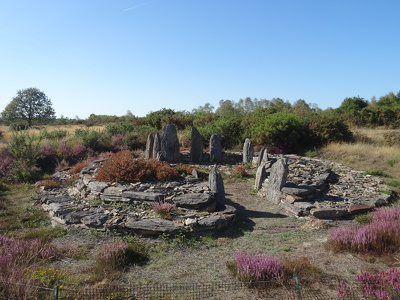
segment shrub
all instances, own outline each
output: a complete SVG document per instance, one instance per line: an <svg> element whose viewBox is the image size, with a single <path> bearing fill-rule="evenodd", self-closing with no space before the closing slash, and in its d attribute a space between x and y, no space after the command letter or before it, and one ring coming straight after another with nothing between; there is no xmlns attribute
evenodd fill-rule
<svg viewBox="0 0 400 300"><path fill-rule="evenodd" d="M190 167L189 165L179 164L174 168L178 171L179 174L184 175L191 175L193 171L194 168Z"/></svg>
<svg viewBox="0 0 400 300"><path fill-rule="evenodd" d="M40 170L37 166L37 160L41 157L40 152L40 144L42 140L42 136L31 135L26 132L15 132L11 137L10 141L7 146L8 150L14 159L11 165L11 173L14 180L20 182L34 182L39 178L39 174Z"/></svg>
<svg viewBox="0 0 400 300"><path fill-rule="evenodd" d="M332 229L329 235L328 244L336 251L348 250L348 251L364 253L372 253L378 255L392 253L400 247L400 234L398 230L400 223L400 207L394 207L390 208L382 208L381 210L371 213L371 221L368 223L361 226L349 227L340 227Z"/></svg>
<svg viewBox="0 0 400 300"><path fill-rule="evenodd" d="M0 235L0 268L3 272L0 272L0 280L8 280L12 279L21 280L15 282L22 282L24 277L25 269L35 264L42 262L47 262L55 258L58 254L56 250L37 239L32 240L9 238Z"/></svg>
<svg viewBox="0 0 400 300"><path fill-rule="evenodd" d="M106 132L110 135L122 134L125 135L129 133L134 131L135 128L133 124L129 122L120 122L118 123L108 124L105 129Z"/></svg>
<svg viewBox="0 0 400 300"><path fill-rule="evenodd" d="M59 140L65 138L67 135L67 131L65 130L53 130L55 131L48 132L46 131L42 132L43 136L43 138L51 140Z"/></svg>
<svg viewBox="0 0 400 300"><path fill-rule="evenodd" d="M65 284L68 276L68 272L61 272L60 270L53 268L41 268L37 270L32 270L28 269L25 275L25 277L30 279L29 280L33 283L37 285L40 285L47 288L57 286L61 286Z"/></svg>
<svg viewBox="0 0 400 300"><path fill-rule="evenodd" d="M233 174L234 176L240 178L241 178L245 177L246 173L246 169L247 169L245 165L237 165L234 167Z"/></svg>
<svg viewBox="0 0 400 300"><path fill-rule="evenodd" d="M365 298L361 299L398 299L400 296L400 271L393 268L388 271L382 271L378 273L365 272L361 271L361 273L357 278L357 284L356 289L353 289L346 284L346 282L342 281L338 289L337 299L341 300L350 299L355 299L356 294L358 297L362 294Z"/></svg>
<svg viewBox="0 0 400 300"><path fill-rule="evenodd" d="M152 204L152 206L153 210L161 216L161 218L165 219L169 219L171 211L175 210L176 209L176 205L172 203L166 202L162 200L160 201L154 201Z"/></svg>
<svg viewBox="0 0 400 300"><path fill-rule="evenodd" d="M6 178L10 178L11 176L12 171L11 167L14 160L14 159L10 152L7 148L0 148L0 158L1 156L0 165L0 177Z"/></svg>
<svg viewBox="0 0 400 300"><path fill-rule="evenodd" d="M98 180L108 182L121 182L125 183L134 182L143 182L156 179L159 180L172 180L178 178L178 171L165 162L161 162L155 159L146 160L142 158L135 159L133 155L130 151L120 151L104 162L103 166L99 168L99 170L95 177Z"/></svg>
<svg viewBox="0 0 400 300"><path fill-rule="evenodd" d="M234 257L234 263L228 265L228 267L235 277L242 281L263 281L278 280L282 280L284 276L284 266L282 262L275 257L267 255L260 256L256 255L252 255L240 252L242 253L237 253Z"/></svg>
<svg viewBox="0 0 400 300"><path fill-rule="evenodd" d="M73 175L81 172L83 168L87 167L90 164L87 162L81 162L83 163L78 163L71 167L72 168L68 170L68 174Z"/></svg>
<svg viewBox="0 0 400 300"><path fill-rule="evenodd" d="M125 271L131 266L135 264L141 264L145 263L148 259L146 247L138 242L134 242L128 243L120 240L104 245L101 251L98 255L96 261L97 267L106 271L107 269Z"/></svg>

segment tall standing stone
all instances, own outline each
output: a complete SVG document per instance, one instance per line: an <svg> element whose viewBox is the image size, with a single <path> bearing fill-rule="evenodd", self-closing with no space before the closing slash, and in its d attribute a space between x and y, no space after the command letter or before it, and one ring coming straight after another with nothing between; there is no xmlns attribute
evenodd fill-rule
<svg viewBox="0 0 400 300"><path fill-rule="evenodd" d="M150 133L147 139L146 147L145 152L145 158L148 159L153 158L153 152L154 138L152 133Z"/></svg>
<svg viewBox="0 0 400 300"><path fill-rule="evenodd" d="M209 152L210 150L210 161L214 163L218 163L222 161L222 153L221 138L219 134L213 134L210 139Z"/></svg>
<svg viewBox="0 0 400 300"><path fill-rule="evenodd" d="M276 204L280 203L281 194L281 190L286 183L287 177L289 172L287 159L283 158L285 159L280 159L273 164L271 168L270 175L268 179L267 187L266 192L266 199Z"/></svg>
<svg viewBox="0 0 400 300"><path fill-rule="evenodd" d="M257 167L258 167L262 164L266 164L268 161L268 153L266 148L262 147L259 153L259 155L257 161Z"/></svg>
<svg viewBox="0 0 400 300"><path fill-rule="evenodd" d="M180 160L180 148L176 128L173 124L168 124L164 126L161 141L161 153L164 160L171 163L172 162L179 162Z"/></svg>
<svg viewBox="0 0 400 300"><path fill-rule="evenodd" d="M210 170L209 177L209 182L208 180L209 187L215 198L217 207L224 204L225 200L225 193L223 179L216 166L212 166Z"/></svg>
<svg viewBox="0 0 400 300"><path fill-rule="evenodd" d="M253 146L253 145L250 139L246 138L245 141L243 148L243 163L251 163L253 158L254 153Z"/></svg>
<svg viewBox="0 0 400 300"><path fill-rule="evenodd" d="M190 152L191 162L196 164L200 164L202 162L203 150L203 142L202 137L198 130L194 127L192 127L191 140L191 147Z"/></svg>
<svg viewBox="0 0 400 300"><path fill-rule="evenodd" d="M161 138L159 133L157 133L154 135L153 152L152 157L155 158L159 159L160 154L159 154L161 151Z"/></svg>

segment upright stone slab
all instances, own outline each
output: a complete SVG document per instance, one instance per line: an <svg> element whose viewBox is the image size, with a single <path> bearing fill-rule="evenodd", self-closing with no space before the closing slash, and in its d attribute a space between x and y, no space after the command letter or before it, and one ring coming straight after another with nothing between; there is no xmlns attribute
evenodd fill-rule
<svg viewBox="0 0 400 300"><path fill-rule="evenodd" d="M161 144L161 153L163 157L164 160L171 163L174 162L179 162L180 160L180 148L176 128L173 124L168 124L164 126L162 135Z"/></svg>
<svg viewBox="0 0 400 300"><path fill-rule="evenodd" d="M266 178L266 169L264 164L261 164L258 168L256 174L255 184L255 188L256 190L260 190L262 187L262 185Z"/></svg>
<svg viewBox="0 0 400 300"><path fill-rule="evenodd" d="M268 161L268 155L267 148L266 150L263 146L261 150L260 149L259 155L257 161L257 167L258 167L263 164L266 164Z"/></svg>
<svg viewBox="0 0 400 300"><path fill-rule="evenodd" d="M243 148L243 163L251 163L253 158L254 153L253 146L253 145L250 139L246 138L245 141Z"/></svg>
<svg viewBox="0 0 400 300"><path fill-rule="evenodd" d="M157 133L154 135L153 152L152 157L158 159L158 153L161 152L161 138L159 133Z"/></svg>
<svg viewBox="0 0 400 300"><path fill-rule="evenodd" d="M145 152L145 158L148 159L155 157L153 155L154 138L152 133L150 133L147 139L146 147Z"/></svg>
<svg viewBox="0 0 400 300"><path fill-rule="evenodd" d="M216 166L212 166L210 170L209 177L209 182L208 180L209 187L211 191L214 195L217 206L223 205L225 201L225 193L223 179Z"/></svg>
<svg viewBox="0 0 400 300"><path fill-rule="evenodd" d="M276 204L280 203L281 194L281 190L286 182L289 171L288 167L288 163L286 158L280 159L272 165L269 178L268 179L266 194L267 200L268 200Z"/></svg>
<svg viewBox="0 0 400 300"><path fill-rule="evenodd" d="M191 140L191 147L190 154L191 162L195 164L199 164L202 162L203 150L203 142L201 134L198 131L195 127L192 127Z"/></svg>
<svg viewBox="0 0 400 300"><path fill-rule="evenodd" d="M222 161L222 153L221 138L219 134L213 134L210 138L210 143L209 147L210 155L210 161L214 163L218 163Z"/></svg>

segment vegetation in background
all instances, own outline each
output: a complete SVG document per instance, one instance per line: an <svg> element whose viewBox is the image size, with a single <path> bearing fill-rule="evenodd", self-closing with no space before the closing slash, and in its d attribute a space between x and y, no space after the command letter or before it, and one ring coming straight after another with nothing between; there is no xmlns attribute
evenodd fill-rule
<svg viewBox="0 0 400 300"><path fill-rule="evenodd" d="M19 90L16 95L12 100L5 108L1 114L4 119L10 122L16 122L14 121L24 122L28 127L32 126L34 120L38 120L44 122L55 119L55 112L52 106L51 100L46 96L43 92L36 88L28 88L23 90Z"/></svg>

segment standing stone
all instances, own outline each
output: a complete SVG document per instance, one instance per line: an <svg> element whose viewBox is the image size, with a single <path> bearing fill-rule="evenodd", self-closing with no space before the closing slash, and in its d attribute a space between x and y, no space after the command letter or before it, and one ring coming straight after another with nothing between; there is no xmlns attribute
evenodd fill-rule
<svg viewBox="0 0 400 300"><path fill-rule="evenodd" d="M153 152L152 157L158 159L158 152L161 152L161 138L158 132L154 136L153 148Z"/></svg>
<svg viewBox="0 0 400 300"><path fill-rule="evenodd" d="M209 177L209 182L208 180L209 187L214 196L217 206L223 205L225 201L225 193L223 179L216 166L212 166L210 170Z"/></svg>
<svg viewBox="0 0 400 300"><path fill-rule="evenodd" d="M265 181L266 177L266 169L264 164L261 164L258 168L256 174L255 184L255 188L256 190L260 190L262 187L262 183Z"/></svg>
<svg viewBox="0 0 400 300"><path fill-rule="evenodd" d="M192 127L191 142L191 147L190 152L191 162L195 164L200 164L202 160L203 152L203 143L201 134L198 131L195 127Z"/></svg>
<svg viewBox="0 0 400 300"><path fill-rule="evenodd" d="M161 153L164 160L171 163L172 162L179 162L180 160L180 147L176 129L174 125L170 124L168 124L164 126L161 140Z"/></svg>
<svg viewBox="0 0 400 300"><path fill-rule="evenodd" d="M145 152L145 158L148 159L153 158L153 152L154 138L152 133L150 133L147 139L146 147Z"/></svg>
<svg viewBox="0 0 400 300"><path fill-rule="evenodd" d="M266 164L266 163L268 160L268 153L266 148L262 147L259 153L259 155L257 161L257 167L258 167L262 164Z"/></svg>
<svg viewBox="0 0 400 300"><path fill-rule="evenodd" d="M266 194L267 200L268 200L276 204L280 204L281 190L286 182L289 171L288 167L288 163L286 158L280 159L272 165L269 178L268 179Z"/></svg>
<svg viewBox="0 0 400 300"><path fill-rule="evenodd" d="M253 158L254 151L253 149L253 145L250 139L246 138L245 141L243 148L243 163L251 163Z"/></svg>
<svg viewBox="0 0 400 300"><path fill-rule="evenodd" d="M216 163L218 163L222 161L222 152L221 139L219 134L213 134L210 139L209 152L210 150L210 161Z"/></svg>

